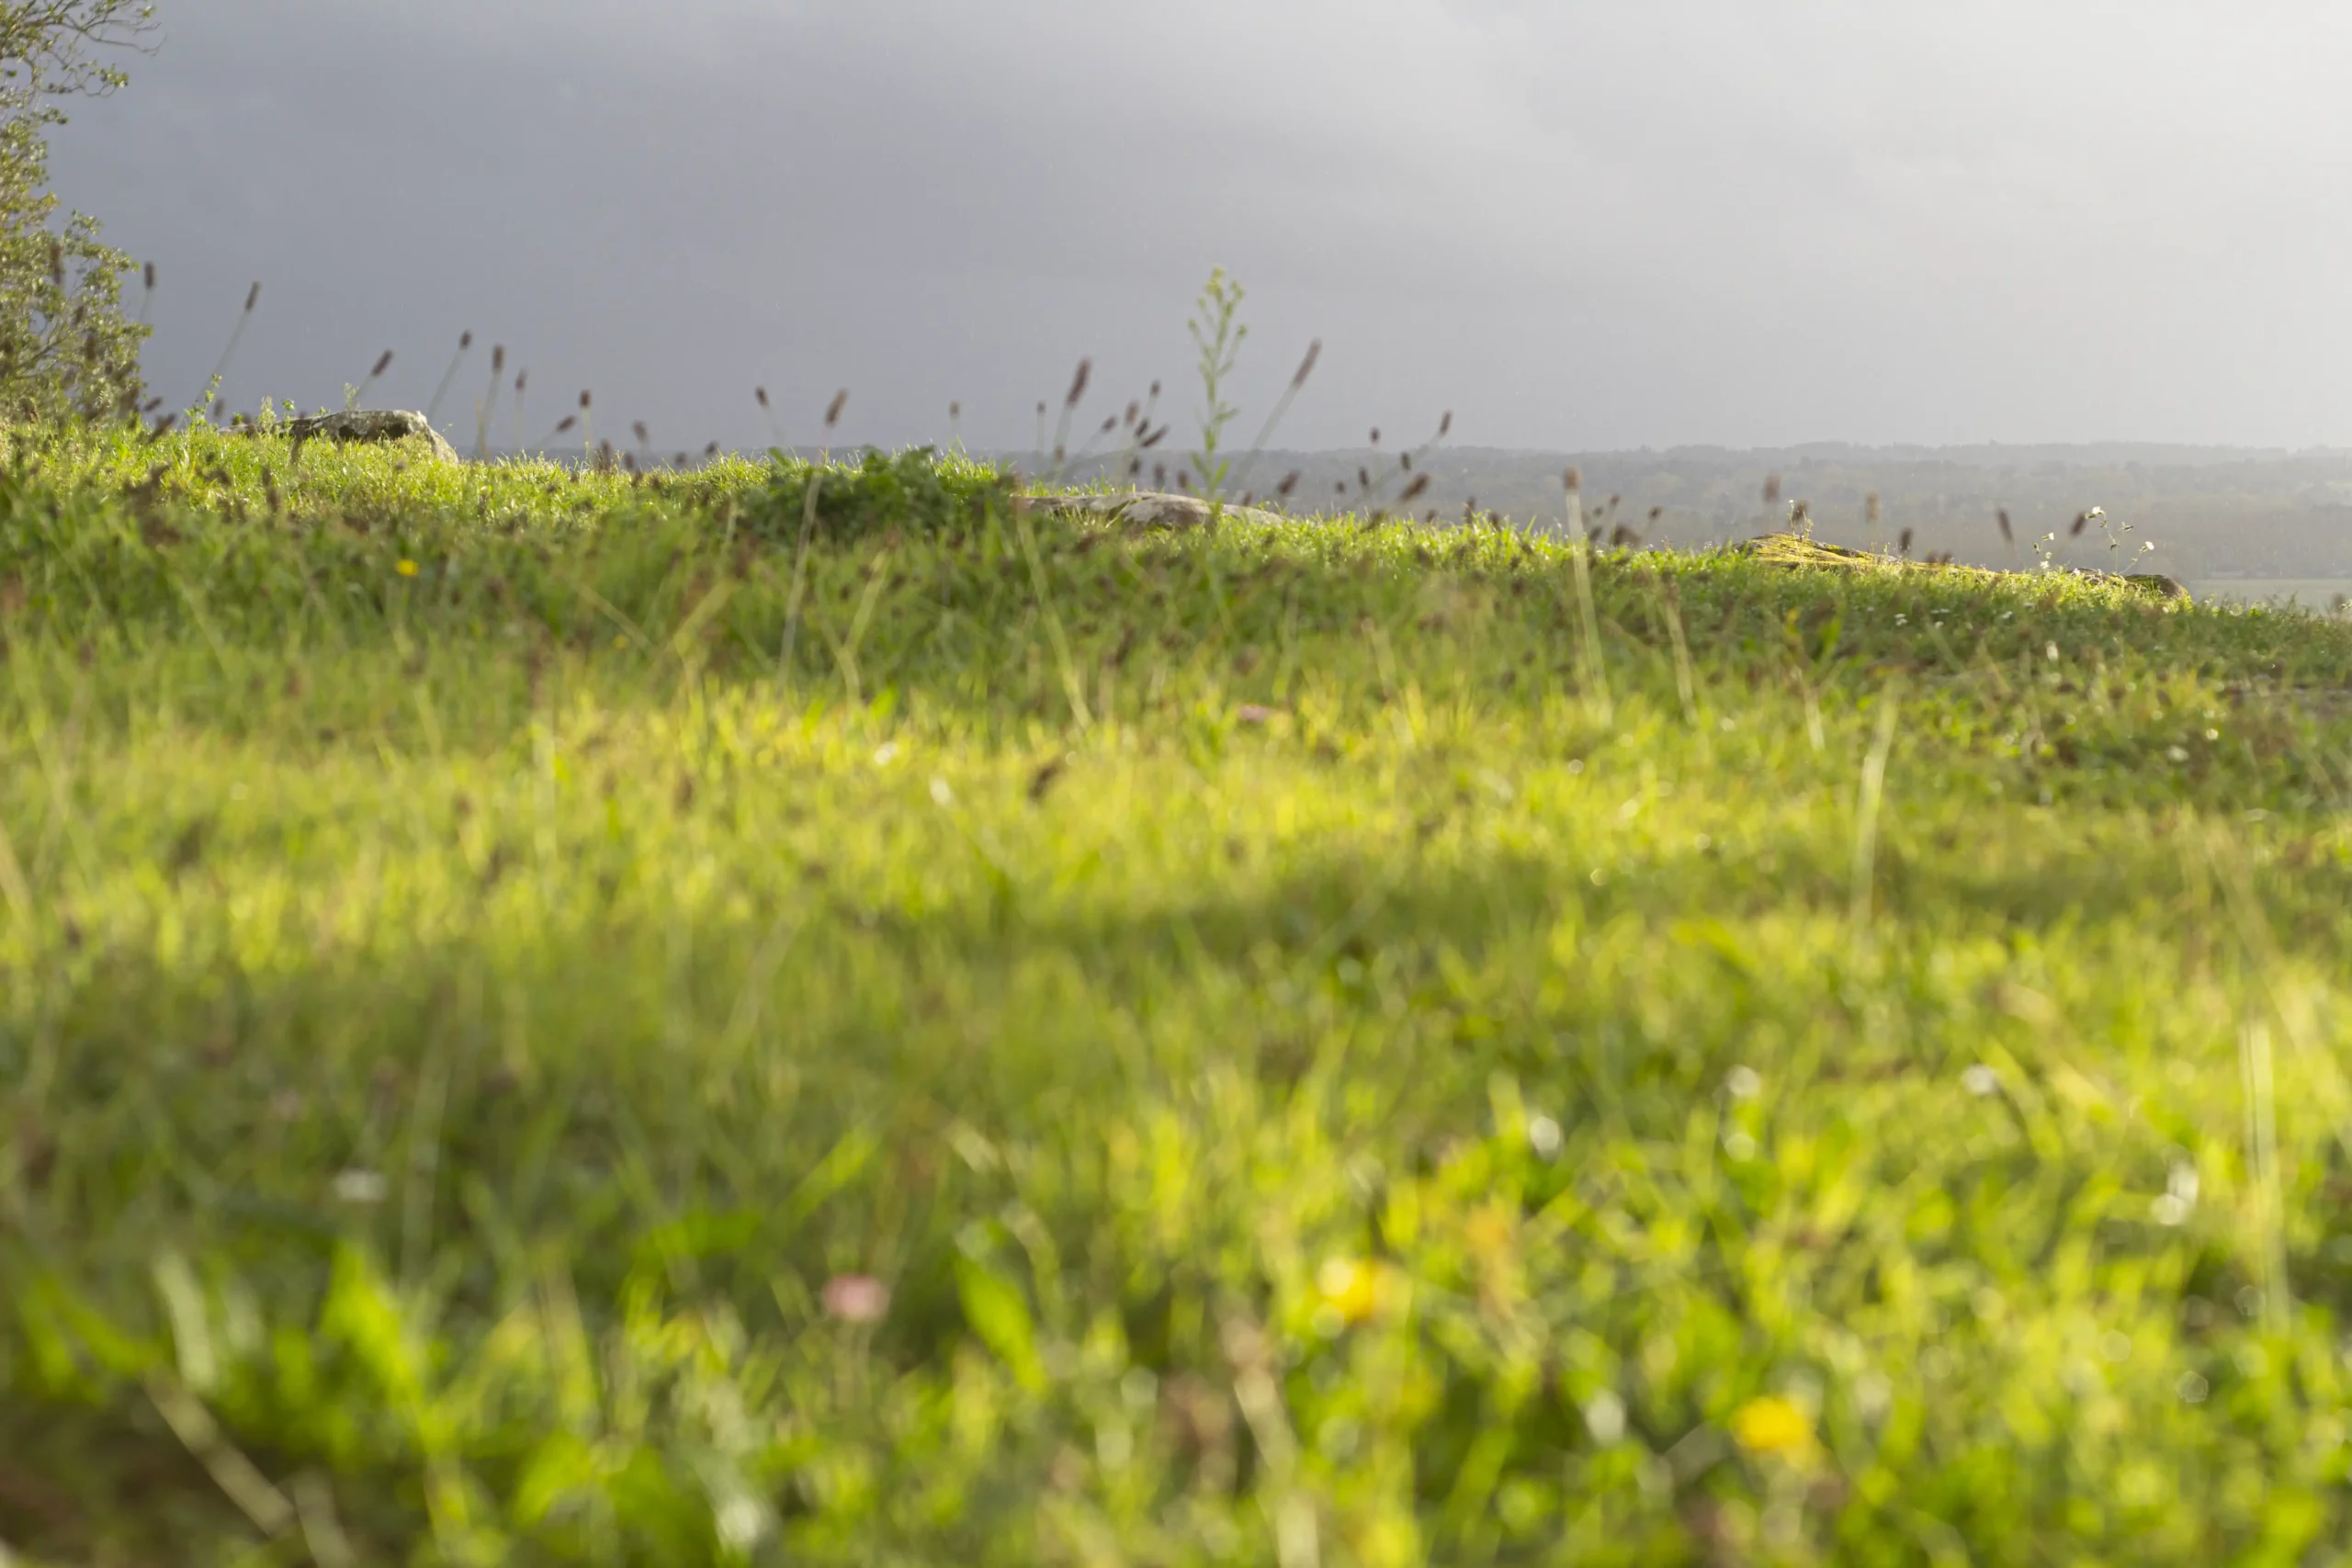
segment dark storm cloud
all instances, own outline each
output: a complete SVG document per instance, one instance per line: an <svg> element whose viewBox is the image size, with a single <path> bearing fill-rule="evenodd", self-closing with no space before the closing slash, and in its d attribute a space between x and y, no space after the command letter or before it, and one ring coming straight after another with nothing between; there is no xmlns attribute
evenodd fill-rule
<svg viewBox="0 0 2352 1568"><path fill-rule="evenodd" d="M1287 441L1352 443L1371 423L1412 432L1452 405L1464 438L1500 445L2130 436L2295 443L2348 438L2337 368L2352 347L2352 302L2340 285L2352 220L2335 196L2352 144L2334 85L2352 60L2352 24L2321 5L1997 4L1972 6L1204 0L1179 7L1102 2L430 0L392 7L278 0L164 0L167 42L119 99L79 107L55 159L61 192L164 270L153 378L174 400L195 392L254 277L266 297L227 390L332 402L390 345L390 400L422 403L462 327L481 338L462 400L469 408L492 339L532 370L532 437L585 385L615 432L641 416L662 446L764 440L750 389L764 382L799 440L837 386L854 390L845 439L938 439L958 398L971 440L1026 444L1032 406L1092 354L1104 403L1161 376L1190 397L1184 312L1210 265L1226 264L1250 287L1248 403L1260 408L1313 334L1329 347Z"/></svg>

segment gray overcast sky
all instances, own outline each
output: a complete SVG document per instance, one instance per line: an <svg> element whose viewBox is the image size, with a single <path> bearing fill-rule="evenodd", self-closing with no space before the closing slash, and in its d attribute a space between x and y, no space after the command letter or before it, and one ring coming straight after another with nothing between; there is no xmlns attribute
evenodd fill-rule
<svg viewBox="0 0 2352 1568"><path fill-rule="evenodd" d="M1374 423L1409 437L1453 408L1460 443L1529 446L2131 438L2352 445L2352 6L2290 0L160 0L165 38L119 98L79 105L55 141L55 186L162 272L150 379L176 404L198 390L253 278L265 293L225 391L334 403L386 346L399 356L377 401L421 406L465 327L479 334L452 423L465 444L492 339L532 372L527 435L543 436L582 386L595 389L600 434L645 418L659 447L766 442L751 389L767 384L793 440L809 440L835 387L853 391L841 438L890 444L944 438L953 399L975 444L1025 446L1081 354L1095 358L1095 417L1158 377L1194 405L1184 316L1208 267L1222 263L1249 287L1244 435L1314 335L1327 350L1281 444L1354 445Z"/></svg>

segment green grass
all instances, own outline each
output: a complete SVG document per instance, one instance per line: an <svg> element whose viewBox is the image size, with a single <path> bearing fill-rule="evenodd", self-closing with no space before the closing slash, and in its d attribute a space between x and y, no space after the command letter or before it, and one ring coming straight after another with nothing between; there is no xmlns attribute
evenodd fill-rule
<svg viewBox="0 0 2352 1568"><path fill-rule="evenodd" d="M2352 1537L2352 1083L2351 626L2278 610L2162 606L2111 585L1683 555L1599 555L1588 571L1600 669L1587 669L1574 558L1512 534L1326 521L1131 538L1011 513L993 473L915 458L826 472L802 562L807 470L732 464L675 480L422 465L203 431L158 442L18 438L0 535L0 1542L33 1562L1261 1563L2330 1562Z"/></svg>

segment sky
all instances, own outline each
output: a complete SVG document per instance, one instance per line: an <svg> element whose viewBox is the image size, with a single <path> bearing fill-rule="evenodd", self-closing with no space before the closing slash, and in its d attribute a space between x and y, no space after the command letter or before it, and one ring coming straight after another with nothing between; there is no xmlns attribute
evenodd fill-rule
<svg viewBox="0 0 2352 1568"><path fill-rule="evenodd" d="M437 418L469 446L494 342L510 354L492 438L536 445L589 389L600 436L645 421L655 449L818 442L826 404L849 391L834 441L1028 448L1082 356L1093 362L1084 429L1160 379L1181 435L1202 404L1186 321L1212 266L1243 285L1238 438L1250 437L1312 339L1323 355L1273 442L1306 448L1422 437L1451 410L1456 443L1552 449L2133 439L2296 446L2352 445L2351 6L2279 0L1976 0L1966 6L1770 0L159 0L160 37L117 96L77 104L51 143L54 188L158 274L148 378L175 407L198 395L255 280L263 292L222 389L237 409L266 396L337 407L386 348L396 355L370 404L423 407L468 329L477 345Z"/></svg>

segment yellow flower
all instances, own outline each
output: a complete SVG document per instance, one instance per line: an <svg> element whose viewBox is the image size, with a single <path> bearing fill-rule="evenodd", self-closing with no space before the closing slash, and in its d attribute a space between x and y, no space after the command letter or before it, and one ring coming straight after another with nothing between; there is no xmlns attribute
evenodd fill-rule
<svg viewBox="0 0 2352 1568"><path fill-rule="evenodd" d="M1507 1258L1512 1249L1517 1229L1516 1216L1510 1209L1500 1203L1489 1203L1473 1211L1464 1224L1464 1238L1472 1252L1482 1260L1492 1261Z"/></svg>
<svg viewBox="0 0 2352 1568"><path fill-rule="evenodd" d="M1325 1261L1317 1273L1317 1289L1326 1303L1347 1324L1362 1323L1376 1314L1387 1295L1387 1267L1376 1262L1335 1257Z"/></svg>
<svg viewBox="0 0 2352 1568"><path fill-rule="evenodd" d="M419 570L417 563L413 559L403 558L398 561L395 570L399 575L408 578L416 577Z"/></svg>
<svg viewBox="0 0 2352 1568"><path fill-rule="evenodd" d="M1767 1454L1794 1459L1810 1455L1816 1441L1811 1422L1804 1411L1785 1398L1767 1394L1747 1401L1734 1413L1731 1421L1732 1434L1741 1448L1753 1454Z"/></svg>

